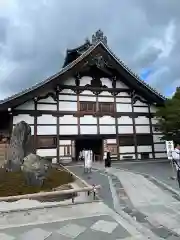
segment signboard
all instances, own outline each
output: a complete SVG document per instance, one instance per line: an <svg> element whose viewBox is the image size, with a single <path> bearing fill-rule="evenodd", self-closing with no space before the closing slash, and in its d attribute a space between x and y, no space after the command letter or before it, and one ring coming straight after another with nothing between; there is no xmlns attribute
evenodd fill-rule
<svg viewBox="0 0 180 240"><path fill-rule="evenodd" d="M166 147L167 155L168 159L172 160L172 152L174 149L174 145L173 141L166 141Z"/></svg>

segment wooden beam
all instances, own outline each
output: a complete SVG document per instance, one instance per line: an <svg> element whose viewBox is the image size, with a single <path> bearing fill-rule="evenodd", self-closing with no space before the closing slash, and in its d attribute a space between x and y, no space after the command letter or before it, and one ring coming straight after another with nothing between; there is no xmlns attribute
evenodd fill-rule
<svg viewBox="0 0 180 240"><path fill-rule="evenodd" d="M132 111L132 115L133 129L133 136L134 140L135 154L135 158L138 159L138 151L137 144L136 131L135 116L134 112L133 99L133 92L131 95L131 101Z"/></svg>
<svg viewBox="0 0 180 240"><path fill-rule="evenodd" d="M152 146L152 156L154 160L155 158L155 150L154 145L153 132L152 119L151 120L152 115L151 117L150 106L150 104L148 104L148 109L149 117L149 121L150 133L152 136L153 143Z"/></svg>
<svg viewBox="0 0 180 240"><path fill-rule="evenodd" d="M116 137L117 151L117 160L120 160L119 149L119 139L118 124L118 119L116 115L115 119L115 123L116 133ZM116 97L114 94L114 103L115 107L114 105L115 111L116 112L117 112L117 108Z"/></svg>
<svg viewBox="0 0 180 240"><path fill-rule="evenodd" d="M60 118L58 114L57 116L57 141L56 139L57 143L57 163L60 163L60 159L59 146L59 142L60 128ZM56 99L57 101L57 111L59 114L59 92L57 88L56 96L57 95Z"/></svg>
<svg viewBox="0 0 180 240"><path fill-rule="evenodd" d="M35 114L34 117L34 149L33 149L35 154L36 154L37 146L37 114ZM37 99L35 96L34 101L34 107L36 113L37 111Z"/></svg>

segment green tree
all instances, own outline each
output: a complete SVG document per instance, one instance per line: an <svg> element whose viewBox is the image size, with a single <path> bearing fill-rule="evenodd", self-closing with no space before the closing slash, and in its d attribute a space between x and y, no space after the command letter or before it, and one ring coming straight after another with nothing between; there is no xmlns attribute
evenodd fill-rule
<svg viewBox="0 0 180 240"><path fill-rule="evenodd" d="M164 106L158 107L156 114L156 117L158 120L157 128L162 132L164 141L165 140L172 140L176 143L180 143L180 88L177 88L175 93L172 98L166 100Z"/></svg>

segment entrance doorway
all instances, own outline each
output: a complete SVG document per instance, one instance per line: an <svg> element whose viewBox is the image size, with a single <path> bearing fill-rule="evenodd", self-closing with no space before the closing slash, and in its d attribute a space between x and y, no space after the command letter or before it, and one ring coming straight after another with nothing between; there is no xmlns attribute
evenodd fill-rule
<svg viewBox="0 0 180 240"><path fill-rule="evenodd" d="M79 159L79 155L80 151L85 150L92 150L93 154L93 160L96 161L100 161L102 160L103 152L103 141L104 140L100 139L94 138L96 139L79 139L75 141L76 158L76 161L80 160Z"/></svg>

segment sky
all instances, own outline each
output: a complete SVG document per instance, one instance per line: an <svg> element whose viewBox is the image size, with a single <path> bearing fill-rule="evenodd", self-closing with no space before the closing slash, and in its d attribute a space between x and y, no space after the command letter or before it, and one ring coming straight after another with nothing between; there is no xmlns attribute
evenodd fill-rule
<svg viewBox="0 0 180 240"><path fill-rule="evenodd" d="M123 1L117 0L41 0L0 0L0 99L2 99L40 82L60 70L64 59L67 48L74 48L84 43L87 36L90 40L92 35L100 28L108 38L108 45L116 55L145 81L165 96L171 96L180 84L180 0L127 0Z"/></svg>

